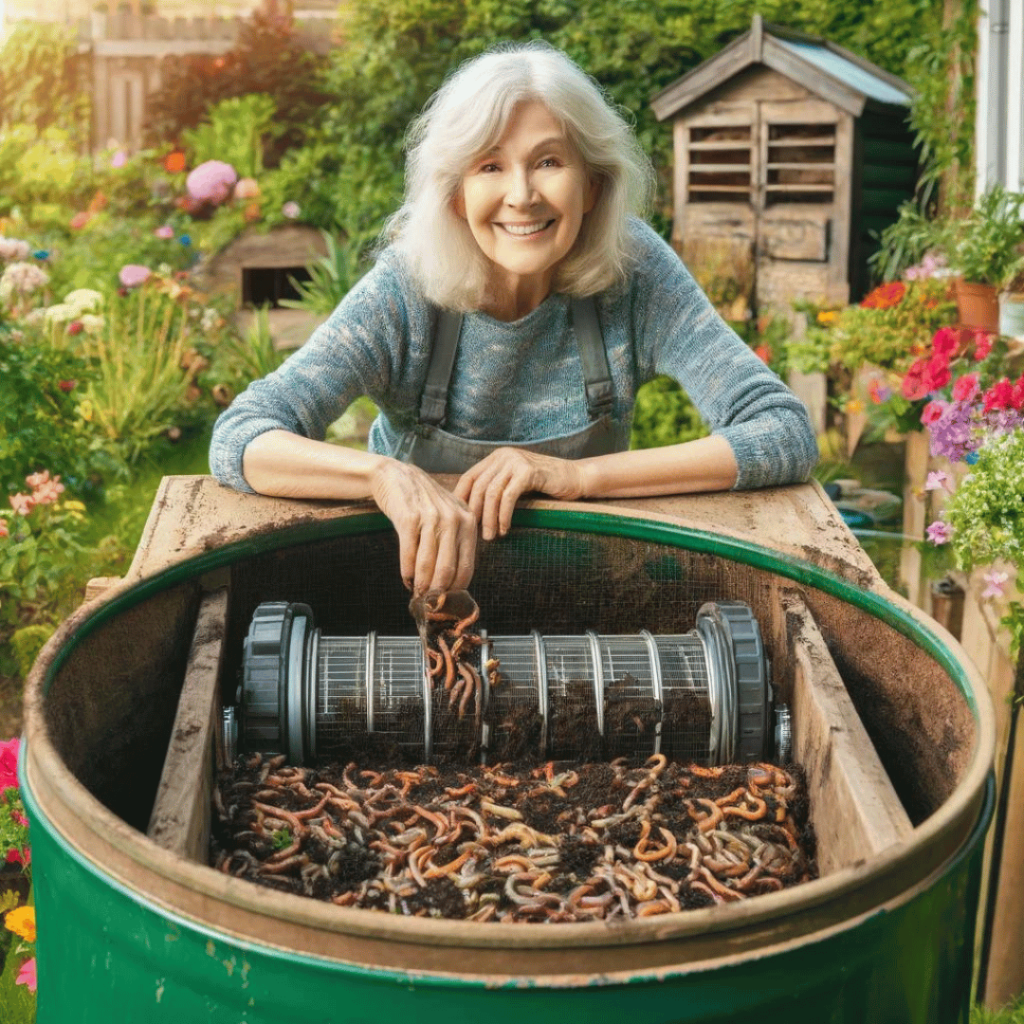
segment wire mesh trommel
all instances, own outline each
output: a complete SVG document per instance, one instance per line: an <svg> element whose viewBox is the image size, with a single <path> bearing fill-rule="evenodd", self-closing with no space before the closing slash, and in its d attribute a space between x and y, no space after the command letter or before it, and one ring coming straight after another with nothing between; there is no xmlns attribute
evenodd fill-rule
<svg viewBox="0 0 1024 1024"><path fill-rule="evenodd" d="M758 627L749 607L739 602L708 602L698 611L696 628L685 634L561 635L486 636L476 653L483 688L469 715L455 714L428 675L422 637L388 637L372 632L362 637L323 637L307 606L270 601L256 609L244 646L240 743L243 748L285 753L294 764L352 755L353 750L396 753L409 762L465 757L493 761L527 758L593 760L623 757L636 764L659 752L675 759L710 764L768 758L777 737L789 733L775 726L767 664ZM493 687L488 665L496 666Z"/></svg>

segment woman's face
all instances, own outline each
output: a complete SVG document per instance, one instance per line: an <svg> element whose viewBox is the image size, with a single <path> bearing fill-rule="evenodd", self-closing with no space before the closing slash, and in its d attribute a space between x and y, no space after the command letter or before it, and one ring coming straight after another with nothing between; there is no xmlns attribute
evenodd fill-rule
<svg viewBox="0 0 1024 1024"><path fill-rule="evenodd" d="M476 242L495 268L495 286L507 288L511 295L532 295L538 303L549 293L556 265L569 253L579 233L583 218L594 206L599 186L589 179L585 165L554 116L540 101L530 101L517 108L499 141L468 168L455 201L456 212L466 220Z"/></svg>

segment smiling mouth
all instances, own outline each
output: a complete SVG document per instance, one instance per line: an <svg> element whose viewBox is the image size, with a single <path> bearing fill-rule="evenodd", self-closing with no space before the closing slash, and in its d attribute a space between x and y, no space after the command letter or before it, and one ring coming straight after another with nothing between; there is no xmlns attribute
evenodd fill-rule
<svg viewBox="0 0 1024 1024"><path fill-rule="evenodd" d="M505 232L517 237L529 237L540 233L555 223L554 218L546 221L539 221L528 224L513 224L503 223L499 225Z"/></svg>

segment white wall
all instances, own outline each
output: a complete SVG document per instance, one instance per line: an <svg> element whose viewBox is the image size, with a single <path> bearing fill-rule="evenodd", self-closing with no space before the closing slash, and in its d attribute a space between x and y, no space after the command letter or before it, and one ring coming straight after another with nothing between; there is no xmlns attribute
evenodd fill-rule
<svg viewBox="0 0 1024 1024"><path fill-rule="evenodd" d="M978 26L976 157L976 189L979 194L993 184L1001 184L1013 191L1024 191L1024 0L984 0Z"/></svg>

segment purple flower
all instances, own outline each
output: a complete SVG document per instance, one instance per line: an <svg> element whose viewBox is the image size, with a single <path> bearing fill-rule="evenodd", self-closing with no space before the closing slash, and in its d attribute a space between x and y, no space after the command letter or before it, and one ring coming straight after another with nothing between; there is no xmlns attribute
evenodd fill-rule
<svg viewBox="0 0 1024 1024"><path fill-rule="evenodd" d="M939 519L928 526L926 530L928 540L937 546L945 543L949 541L952 535L952 528L946 523Z"/></svg>
<svg viewBox="0 0 1024 1024"><path fill-rule="evenodd" d="M976 434L972 407L965 403L953 402L947 404L937 419L927 425L931 437L930 444L931 455L942 456L953 462L961 461L969 453L976 450L980 445L980 439Z"/></svg>
<svg viewBox="0 0 1024 1024"><path fill-rule="evenodd" d="M210 160L199 165L190 172L186 179L186 189L190 197L197 202L221 203L227 198L239 176L232 166L222 161Z"/></svg>
<svg viewBox="0 0 1024 1024"><path fill-rule="evenodd" d="M119 279L122 285L126 288L130 288L138 286L144 283L151 275L151 270L147 267L141 265L129 264L123 266L119 273Z"/></svg>

